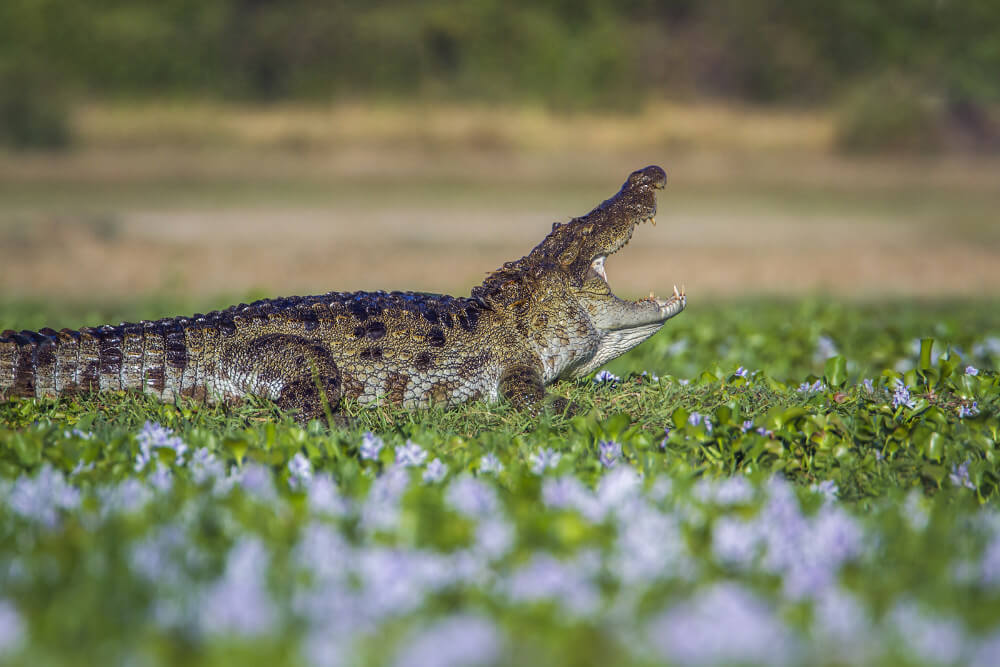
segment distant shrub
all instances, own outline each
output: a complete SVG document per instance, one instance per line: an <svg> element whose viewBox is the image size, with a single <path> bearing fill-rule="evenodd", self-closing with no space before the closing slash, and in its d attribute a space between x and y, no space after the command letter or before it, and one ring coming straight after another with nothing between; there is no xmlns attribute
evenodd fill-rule
<svg viewBox="0 0 1000 667"><path fill-rule="evenodd" d="M41 71L17 68L0 68L0 144L17 149L61 149L70 145L72 138L68 102L49 78Z"/></svg>
<svg viewBox="0 0 1000 667"><path fill-rule="evenodd" d="M943 101L934 97L910 80L893 76L881 76L864 83L852 90L840 108L836 129L836 146L846 153L906 152L913 153L932 153L942 149L946 113Z"/></svg>

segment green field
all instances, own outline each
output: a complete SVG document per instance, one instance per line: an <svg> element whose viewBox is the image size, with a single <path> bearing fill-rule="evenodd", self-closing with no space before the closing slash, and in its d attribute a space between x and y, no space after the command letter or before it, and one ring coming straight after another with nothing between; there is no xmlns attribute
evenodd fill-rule
<svg viewBox="0 0 1000 667"><path fill-rule="evenodd" d="M649 342L611 364L604 376L551 387L577 404L576 416L518 413L501 404L410 412L347 405L348 427L299 426L266 403L227 408L157 402L113 393L80 400L19 400L0 405L0 656L14 664L527 664L992 664L1000 653L1000 477L996 449L1000 433L1000 309L994 301L883 301L867 303L808 298L694 304ZM192 309L188 303L154 302L92 308L12 301L0 305L0 321L26 327L153 317Z"/></svg>

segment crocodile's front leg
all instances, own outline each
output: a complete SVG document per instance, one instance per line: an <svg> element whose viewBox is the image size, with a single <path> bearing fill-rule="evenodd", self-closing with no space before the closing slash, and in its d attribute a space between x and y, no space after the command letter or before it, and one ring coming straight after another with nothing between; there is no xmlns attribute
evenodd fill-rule
<svg viewBox="0 0 1000 667"><path fill-rule="evenodd" d="M541 361L533 362L529 361L517 361L506 366L499 382L499 393L516 409L537 412L544 406L556 414L564 414L568 411L572 414L575 410L575 405L566 398L559 396L547 396L544 387Z"/></svg>
<svg viewBox="0 0 1000 667"><path fill-rule="evenodd" d="M534 409L541 403L545 395L541 364L527 361L517 361L506 366L500 378L499 385L499 393L517 409L529 408Z"/></svg>

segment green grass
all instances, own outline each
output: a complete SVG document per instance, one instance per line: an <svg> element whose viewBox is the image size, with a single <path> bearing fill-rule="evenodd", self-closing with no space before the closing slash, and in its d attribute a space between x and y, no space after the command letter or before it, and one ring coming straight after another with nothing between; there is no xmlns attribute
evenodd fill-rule
<svg viewBox="0 0 1000 667"><path fill-rule="evenodd" d="M1000 625L1000 600L987 573L991 545L1000 522L995 508L1000 482L996 445L1000 439L1000 309L994 301L845 303L815 297L797 301L753 300L693 307L645 345L607 366L619 380L562 382L549 389L575 403L576 415L528 414L497 403L418 411L347 405L348 425L331 428L316 421L305 430L263 400L236 406L164 405L142 397L113 393L76 399L11 401L0 406L0 598L11 600L20 615L23 637L10 656L22 663L77 664L135 659L160 664L226 664L232 661L306 663L324 626L294 602L320 585L293 565L307 535L318 523L333 529L369 559L382 547L445 558L475 543L478 528L497 516L514 532L513 546L488 567L494 585L461 583L427 592L416 607L378 616L374 634L359 631L353 649L359 662L391 663L399 651L419 650L418 635L436 620L468 613L495 624L503 647L491 660L500 663L655 664L680 652L657 652L658 639L633 634L686 605L712 605L738 585L771 611L750 614L761 623L778 623L793 661L935 663L906 638L922 620L960 629L963 661L979 657ZM791 519L767 520L783 496L774 476L791 482L802 531L848 520L864 546L832 565L833 583L805 597L795 594L792 574L763 560L737 566L718 555L721 523L756 521L777 530ZM196 615L171 625L159 603L197 606L217 593L239 546L250 538L263 544L270 565L257 573L278 610L267 632L208 633L213 619ZM344 501L367 507L408 440L448 467L444 482L420 482L423 464L399 501L402 514L382 529L368 531L364 510L323 518L295 480L295 462L305 459L316 477L329 474ZM75 326L192 311L188 304L165 301L85 307L12 302L0 305L2 327ZM611 473L601 464L602 442L622 446L615 469L639 472L644 504L613 519L591 516L583 500L563 510L552 498L555 481L574 478L584 489L601 488ZM514 601L501 592L542 554L569 565L562 577L590 571L583 563L593 555L603 564L591 577L601 611L577 611L570 593L535 602ZM648 510L679 524L684 562L638 583L616 570L642 554L617 550ZM825 652L823 610L830 591L852 595L878 632L858 643L865 656ZM79 502L56 507L53 523L23 509L28 481L59 470L81 494ZM474 520L456 513L447 498L465 470L499 494L499 506ZM221 491L193 471L195 450L212 455L222 470L270 471L267 483L241 481L243 492ZM178 547L165 546L163 567L179 580L150 581L137 574L136 547L176 529L184 533ZM136 470L146 421L169 427L188 449L162 444L146 453L154 461ZM112 490L131 480L154 492L151 500L111 511ZM719 495L728 479L749 480L754 491L733 506ZM374 460L360 456L365 431L377 434L387 445ZM562 455L554 469L536 475L537 455L547 448ZM481 470L489 454L505 467L496 475ZM651 548L664 548L672 539L653 530ZM825 504L816 489L834 489L837 501ZM156 475L155 462L172 473L169 485ZM820 557L803 548L792 564ZM363 573L353 573L352 585L366 591ZM618 506L598 493L595 507ZM820 550L835 554L844 537ZM52 499L60 486L54 482L42 496Z"/></svg>

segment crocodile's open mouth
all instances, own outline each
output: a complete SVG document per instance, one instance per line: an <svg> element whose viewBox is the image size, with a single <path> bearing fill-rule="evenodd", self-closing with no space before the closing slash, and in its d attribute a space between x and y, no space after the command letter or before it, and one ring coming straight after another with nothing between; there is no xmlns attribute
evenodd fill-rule
<svg viewBox="0 0 1000 667"><path fill-rule="evenodd" d="M607 253L599 255L593 259L590 265L590 270L602 279L611 292L605 264L607 257L618 252L628 244L636 227L641 224L648 221L655 227L656 223L655 214L639 220L631 226L628 232L616 246ZM648 297L638 300L638 302L650 301L655 302L658 306L663 307L679 302L684 303L686 299L685 291L683 285L680 289L674 284L672 295L667 299L658 298L651 290Z"/></svg>

